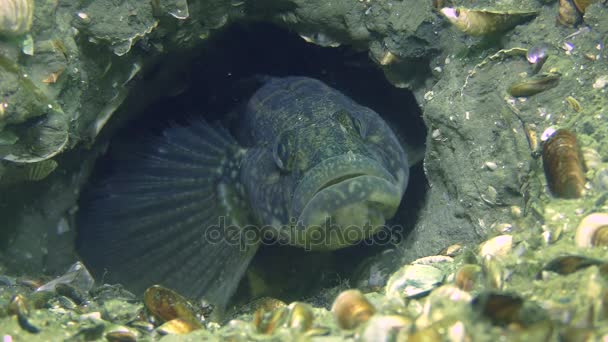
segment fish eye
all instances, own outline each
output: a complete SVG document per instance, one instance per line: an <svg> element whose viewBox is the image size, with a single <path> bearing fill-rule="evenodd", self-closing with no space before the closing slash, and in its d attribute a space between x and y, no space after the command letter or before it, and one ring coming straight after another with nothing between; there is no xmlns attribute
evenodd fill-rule
<svg viewBox="0 0 608 342"><path fill-rule="evenodd" d="M344 110L337 110L333 115L333 116L342 126L346 128L350 128L353 127L353 123L349 113Z"/></svg>
<svg viewBox="0 0 608 342"><path fill-rule="evenodd" d="M283 132L279 137L275 143L273 150L273 158L276 165L279 169L283 171L288 171L292 169L293 163L293 151L294 137L292 132Z"/></svg>
<svg viewBox="0 0 608 342"><path fill-rule="evenodd" d="M351 116L348 112L343 110L340 110L336 112L335 111L334 116L339 123L345 128L354 130L361 138L365 138L366 134L366 130L364 124L360 118Z"/></svg>
<svg viewBox="0 0 608 342"><path fill-rule="evenodd" d="M366 137L366 128L361 119L359 118L353 118L353 125L355 129L362 139Z"/></svg>

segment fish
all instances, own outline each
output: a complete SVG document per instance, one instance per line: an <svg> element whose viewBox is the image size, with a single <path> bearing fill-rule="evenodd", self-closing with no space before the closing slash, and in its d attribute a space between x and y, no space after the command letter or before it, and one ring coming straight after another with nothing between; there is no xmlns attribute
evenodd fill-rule
<svg viewBox="0 0 608 342"><path fill-rule="evenodd" d="M377 112L357 103L339 91L316 79L297 76L267 77L242 108L238 118L238 127L230 131L219 123L209 123L201 118L193 118L184 124L173 124L158 134L126 144L115 161L110 175L85 189L80 199L77 220L76 252L95 279L123 284L128 290L140 293L153 284L165 286L191 298L200 298L219 306L226 305L258 249L267 241L318 251L330 251L348 247L374 235L396 213L408 184L409 166L407 153L396 134Z"/></svg>

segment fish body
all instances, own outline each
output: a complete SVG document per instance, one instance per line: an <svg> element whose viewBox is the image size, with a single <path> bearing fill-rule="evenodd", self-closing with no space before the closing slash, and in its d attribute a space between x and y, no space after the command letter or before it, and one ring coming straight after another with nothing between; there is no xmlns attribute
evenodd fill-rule
<svg viewBox="0 0 608 342"><path fill-rule="evenodd" d="M409 174L407 156L392 130L376 112L353 101L338 91L317 80L303 77L268 78L251 98L243 111L236 137L219 125L210 125L201 120L193 120L186 126L174 126L166 129L161 136L130 146L116 162L116 171L101 183L88 189L81 200L78 221L77 251L94 276L121 283L139 293L152 284L161 284L191 297L203 297L213 303L224 305L229 299L259 246L270 238L283 243L312 250L333 250L349 246L371 236L395 214L406 188Z"/></svg>

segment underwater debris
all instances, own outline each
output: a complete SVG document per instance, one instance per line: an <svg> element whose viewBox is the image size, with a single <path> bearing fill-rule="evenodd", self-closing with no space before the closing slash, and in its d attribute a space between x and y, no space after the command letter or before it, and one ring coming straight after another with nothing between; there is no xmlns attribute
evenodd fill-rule
<svg viewBox="0 0 608 342"><path fill-rule="evenodd" d="M67 270L65 274L53 280L48 282L41 286L35 290L40 292L47 291L55 291L56 286L63 284L69 285L80 290L80 291L87 292L92 289L94 284L94 280L91 275L86 268L81 262L76 262Z"/></svg>

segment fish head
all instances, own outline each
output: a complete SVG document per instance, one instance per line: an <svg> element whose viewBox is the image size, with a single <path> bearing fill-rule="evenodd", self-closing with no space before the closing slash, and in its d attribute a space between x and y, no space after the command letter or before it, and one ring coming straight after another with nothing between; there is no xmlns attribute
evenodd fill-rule
<svg viewBox="0 0 608 342"><path fill-rule="evenodd" d="M357 106L356 110L339 108L322 118L297 123L283 130L264 147L255 149L244 163L242 180L258 218L278 241L312 250L333 250L349 246L371 236L384 226L386 220L392 218L396 212L407 185L409 173L406 154L392 130L377 113L365 107Z"/></svg>

